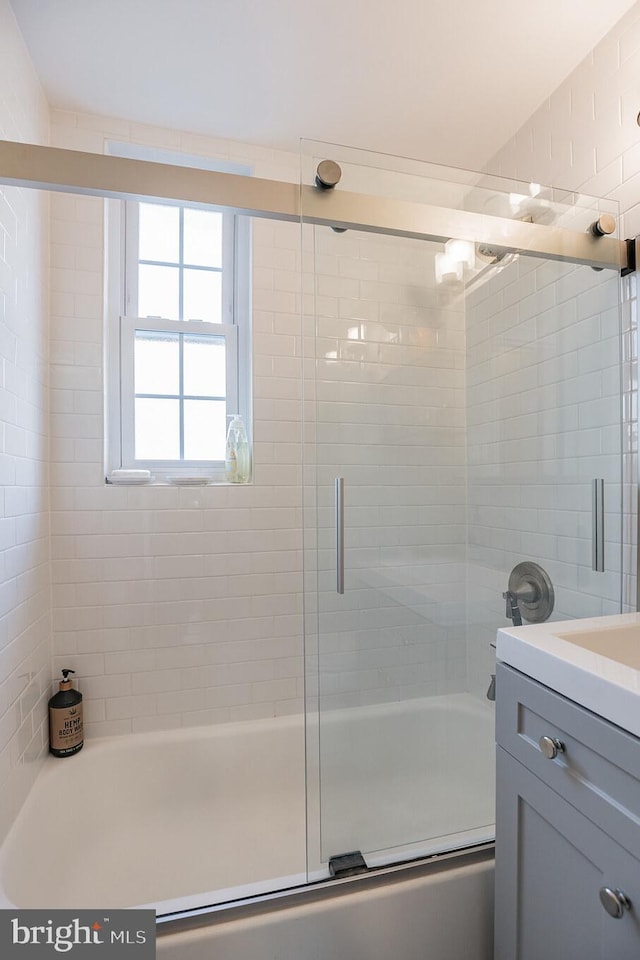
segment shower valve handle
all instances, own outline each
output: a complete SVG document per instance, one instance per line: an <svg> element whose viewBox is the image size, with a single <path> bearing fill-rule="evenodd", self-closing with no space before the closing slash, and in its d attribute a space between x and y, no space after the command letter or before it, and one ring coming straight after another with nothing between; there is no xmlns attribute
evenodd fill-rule
<svg viewBox="0 0 640 960"><path fill-rule="evenodd" d="M506 602L506 610L505 614L506 618L512 620L514 626L522 626L522 619L518 604L518 596L508 589L507 591L502 594Z"/></svg>

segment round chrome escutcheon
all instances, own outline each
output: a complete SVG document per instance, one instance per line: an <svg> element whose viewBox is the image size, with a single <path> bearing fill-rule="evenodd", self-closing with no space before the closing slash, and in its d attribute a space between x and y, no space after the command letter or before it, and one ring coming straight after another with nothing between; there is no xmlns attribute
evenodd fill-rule
<svg viewBox="0 0 640 960"><path fill-rule="evenodd" d="M536 563L529 560L516 565L511 572L508 583L508 588L518 599L518 604L522 617L530 623L539 623L547 620L553 611L555 595L552 583L546 571Z"/></svg>

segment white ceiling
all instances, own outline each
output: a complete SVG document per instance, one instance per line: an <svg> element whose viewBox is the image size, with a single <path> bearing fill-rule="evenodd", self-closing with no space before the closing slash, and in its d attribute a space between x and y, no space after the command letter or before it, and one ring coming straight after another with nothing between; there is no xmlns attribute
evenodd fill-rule
<svg viewBox="0 0 640 960"><path fill-rule="evenodd" d="M285 149L297 149L299 137L309 137L479 170L618 20L634 0L354 0L10 0L52 106L93 112Z"/></svg>

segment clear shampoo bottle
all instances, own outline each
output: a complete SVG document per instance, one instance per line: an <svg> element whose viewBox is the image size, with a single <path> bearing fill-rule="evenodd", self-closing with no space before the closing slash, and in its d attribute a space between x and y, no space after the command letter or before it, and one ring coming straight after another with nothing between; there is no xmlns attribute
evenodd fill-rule
<svg viewBox="0 0 640 960"><path fill-rule="evenodd" d="M247 433L243 419L241 415L235 413L231 418L227 433L225 460L225 474L228 481L234 483L247 483L250 477L251 469L250 451Z"/></svg>

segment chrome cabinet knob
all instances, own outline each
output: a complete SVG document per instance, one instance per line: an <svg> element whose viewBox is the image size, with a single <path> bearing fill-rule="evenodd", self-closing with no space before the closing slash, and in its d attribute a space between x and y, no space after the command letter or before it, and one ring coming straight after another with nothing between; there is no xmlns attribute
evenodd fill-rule
<svg viewBox="0 0 640 960"><path fill-rule="evenodd" d="M600 902L608 914L615 919L620 919L623 915L625 910L630 910L631 904L629 900L621 890L607 887L601 887L599 893Z"/></svg>
<svg viewBox="0 0 640 960"><path fill-rule="evenodd" d="M559 753L563 753L565 749L564 744L559 739L546 736L542 736L539 740L540 749L544 756L549 759L555 759Z"/></svg>

